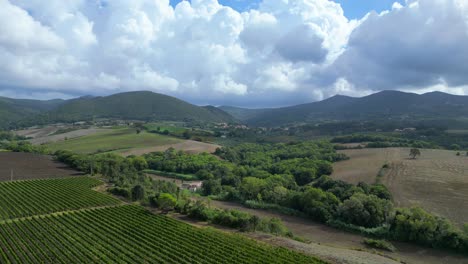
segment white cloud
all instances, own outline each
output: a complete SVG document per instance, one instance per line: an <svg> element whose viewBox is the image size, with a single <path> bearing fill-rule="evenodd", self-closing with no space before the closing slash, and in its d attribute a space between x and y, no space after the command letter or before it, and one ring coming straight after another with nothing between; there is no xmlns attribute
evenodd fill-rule
<svg viewBox="0 0 468 264"><path fill-rule="evenodd" d="M337 76L344 78L360 90L365 89L377 90L390 89L413 90L413 91L424 90L429 87L438 87L439 84L448 87L460 87L468 84L468 63L468 6L465 1L451 0L411 0L405 8L400 6L382 14L371 13L351 34L347 49L342 55L330 68Z"/></svg>
<svg viewBox="0 0 468 264"><path fill-rule="evenodd" d="M466 94L468 63L468 3L463 0L409 0L406 5L394 4L391 9L380 14L371 13L359 21L349 21L344 15L340 5L328 0L263 0L258 7L241 13L212 0L181 1L175 8L169 5L169 0L94 0L51 0L46 2L39 0L0 0L0 94L14 94L13 86L19 96L34 94L74 96L88 94L98 95L131 90L150 90L180 97L196 103L227 103L243 105L246 101L252 106L300 103L341 93L357 96L381 89L403 89L418 91L431 87Z"/></svg>

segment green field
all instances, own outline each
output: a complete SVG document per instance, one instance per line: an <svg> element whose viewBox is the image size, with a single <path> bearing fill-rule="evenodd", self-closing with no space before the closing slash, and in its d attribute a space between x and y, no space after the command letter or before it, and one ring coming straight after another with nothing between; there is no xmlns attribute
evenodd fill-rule
<svg viewBox="0 0 468 264"><path fill-rule="evenodd" d="M101 193L91 190L92 187L102 184L99 180L87 177L76 177L74 178L35 180L4 182L0 183L0 220L5 220L9 219L56 212L61 211L118 204L119 200Z"/></svg>
<svg viewBox="0 0 468 264"><path fill-rule="evenodd" d="M148 131L155 131L164 132L162 131L167 130L169 133L178 134L182 135L185 130L186 132L187 128L182 127L183 124L179 123L148 123L150 124L146 124L145 127ZM158 129L159 127L159 131Z"/></svg>
<svg viewBox="0 0 468 264"><path fill-rule="evenodd" d="M78 153L85 154L101 152L107 152L114 151L118 152L138 148L142 148L177 143L181 141L181 140L171 137L152 133L148 133L144 131L139 134L137 134L135 129L129 128L121 128L95 134L58 142L47 144L47 148L48 148L54 151L59 150L69 150Z"/></svg>
<svg viewBox="0 0 468 264"><path fill-rule="evenodd" d="M18 220L0 225L0 231L1 263L38 263L42 262L53 263L175 263L179 264L186 263L323 263L322 261L282 248L274 247L259 243L238 235L233 235L209 229L196 228L168 217L150 213L140 206L126 205L107 208L84 210L67 213Z"/></svg>

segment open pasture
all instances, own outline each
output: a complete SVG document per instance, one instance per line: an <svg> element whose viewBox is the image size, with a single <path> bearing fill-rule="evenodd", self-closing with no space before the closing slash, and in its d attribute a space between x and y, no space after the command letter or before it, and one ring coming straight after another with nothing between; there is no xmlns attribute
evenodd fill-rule
<svg viewBox="0 0 468 264"><path fill-rule="evenodd" d="M414 159L409 159L409 148L386 148L384 149L360 149L339 151L349 156L350 160L334 163L334 169L333 178L355 183L362 181L369 183L375 183L377 175L384 164L388 164L389 168L382 175L381 182L389 188L394 198L395 205L403 207L418 205L431 212L448 218L458 224L468 222L468 157L464 155L457 156L456 151L421 149L421 156Z"/></svg>

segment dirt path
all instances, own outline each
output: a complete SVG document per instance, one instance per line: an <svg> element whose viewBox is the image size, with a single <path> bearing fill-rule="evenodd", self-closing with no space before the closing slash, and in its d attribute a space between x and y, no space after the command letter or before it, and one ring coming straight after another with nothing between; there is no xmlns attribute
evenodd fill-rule
<svg viewBox="0 0 468 264"><path fill-rule="evenodd" d="M423 264L438 264L443 263L464 264L468 264L468 258L464 256L454 255L441 251L425 248L404 243L393 243L399 250L395 253L385 253L389 258L374 254L362 244L363 237L359 235L346 232L332 228L323 224L307 220L299 217L289 216L273 212L246 208L241 205L234 203L219 201L210 201L211 206L227 209L235 209L247 212L262 217L275 217L280 218L283 222L294 234L313 242L309 245L295 241L287 243L283 240L274 240L273 242L293 247L299 250L304 250L312 254L337 263L397 263L392 259L398 259L406 263Z"/></svg>
<svg viewBox="0 0 468 264"><path fill-rule="evenodd" d="M211 153L215 152L217 148L221 147L220 145L190 140L186 140L179 143L143 148L133 149L120 153L125 156L134 155L141 155L153 152L164 151L172 147L176 150L181 150L193 154L203 153L204 152Z"/></svg>

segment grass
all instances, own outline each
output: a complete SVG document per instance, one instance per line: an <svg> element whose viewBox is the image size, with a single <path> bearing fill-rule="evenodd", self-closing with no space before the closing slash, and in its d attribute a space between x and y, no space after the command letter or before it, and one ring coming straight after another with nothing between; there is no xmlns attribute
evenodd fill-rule
<svg viewBox="0 0 468 264"><path fill-rule="evenodd" d="M135 129L129 128L120 128L95 134L67 140L53 143L47 145L48 148L54 151L59 150L69 150L77 153L86 154L94 153L115 151L117 152L132 149L178 143L181 140L171 137L152 133L148 133L144 131L139 134L136 133Z"/></svg>
<svg viewBox="0 0 468 264"><path fill-rule="evenodd" d="M146 173L164 177L182 180L186 181L190 181L199 180L197 176L193 174L185 174L169 172L165 172L156 170L145 170L142 172Z"/></svg>

